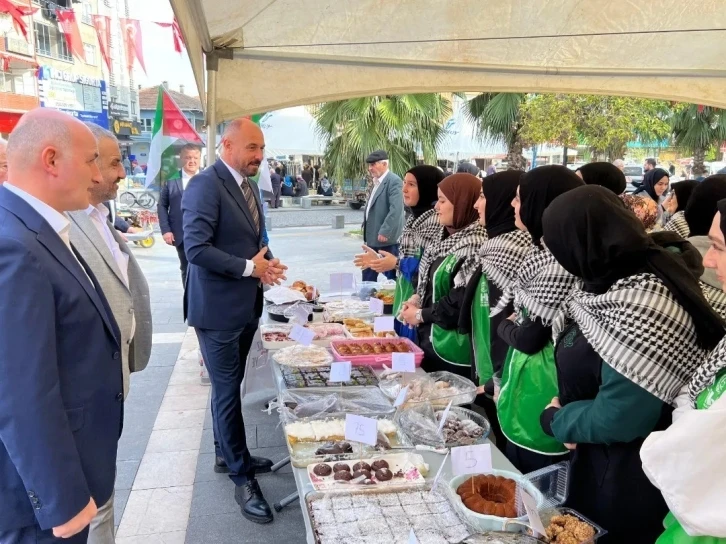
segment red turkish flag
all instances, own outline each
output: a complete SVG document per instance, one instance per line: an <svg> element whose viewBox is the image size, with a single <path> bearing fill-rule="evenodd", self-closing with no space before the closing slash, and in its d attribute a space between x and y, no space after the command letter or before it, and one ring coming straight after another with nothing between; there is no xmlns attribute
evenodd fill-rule
<svg viewBox="0 0 726 544"><path fill-rule="evenodd" d="M56 12L59 24L60 24L63 31L68 49L80 59L86 62L83 44L79 28L76 19L75 14L73 10L67 10L57 9Z"/></svg>
<svg viewBox="0 0 726 544"><path fill-rule="evenodd" d="M13 23L16 29L22 33L27 41L28 39L27 26L22 17L34 14L40 8L35 8L24 6L19 6L14 4L8 0L0 0L0 13L5 13L10 15L13 20Z"/></svg>
<svg viewBox="0 0 726 544"><path fill-rule="evenodd" d="M172 23L168 23L156 22L156 24L162 27L167 28L171 27L173 32L174 48L176 52L181 54L184 43L180 27L175 17Z"/></svg>
<svg viewBox="0 0 726 544"><path fill-rule="evenodd" d="M143 57L143 45L140 21L133 19L120 18L121 29L125 44L128 67L130 74L133 68L133 59L136 58L144 72L146 73L145 65Z"/></svg>
<svg viewBox="0 0 726 544"><path fill-rule="evenodd" d="M109 54L110 48L110 39L111 35L110 28L111 20L109 16L99 15L92 15L93 24L96 30L100 51L109 71L111 71L111 67Z"/></svg>

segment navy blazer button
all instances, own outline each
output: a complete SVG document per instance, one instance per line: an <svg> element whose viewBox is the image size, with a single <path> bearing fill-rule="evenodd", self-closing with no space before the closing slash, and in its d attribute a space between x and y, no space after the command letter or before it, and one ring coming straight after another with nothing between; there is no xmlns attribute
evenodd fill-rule
<svg viewBox="0 0 726 544"><path fill-rule="evenodd" d="M117 351L113 353L113 359L119 359L120 354L119 353L118 351Z"/></svg>
<svg viewBox="0 0 726 544"><path fill-rule="evenodd" d="M28 492L28 496L32 498L36 496L36 495L33 490L29 491Z"/></svg>

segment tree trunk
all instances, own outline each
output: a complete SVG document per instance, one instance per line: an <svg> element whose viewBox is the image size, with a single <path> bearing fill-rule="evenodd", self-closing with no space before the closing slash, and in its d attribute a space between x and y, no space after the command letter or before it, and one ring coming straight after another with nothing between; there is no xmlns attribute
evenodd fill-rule
<svg viewBox="0 0 726 544"><path fill-rule="evenodd" d="M517 133L510 144L506 158L506 160L510 169L514 169L525 170L526 166L526 160L523 155L523 144Z"/></svg>
<svg viewBox="0 0 726 544"><path fill-rule="evenodd" d="M567 166L568 162L568 157L567 155L568 151L568 147L566 146L564 146L563 151L563 157L562 164L563 166Z"/></svg>
<svg viewBox="0 0 726 544"><path fill-rule="evenodd" d="M706 169L704 163L705 159L705 155L706 149L698 147L694 150L693 165L692 173L693 177L705 175Z"/></svg>

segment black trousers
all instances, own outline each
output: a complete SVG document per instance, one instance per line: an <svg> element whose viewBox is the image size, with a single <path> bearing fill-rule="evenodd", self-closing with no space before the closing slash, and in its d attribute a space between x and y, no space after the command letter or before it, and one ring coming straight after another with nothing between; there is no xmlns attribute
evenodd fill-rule
<svg viewBox="0 0 726 544"><path fill-rule="evenodd" d="M269 206L272 208L276 208L280 207L281 203L281 184L279 185L273 185L273 196Z"/></svg>
<svg viewBox="0 0 726 544"><path fill-rule="evenodd" d="M230 469L230 479L239 486L254 478L254 471L251 466L250 454L247 445L242 409L241 394L241 386L245 371L247 359L258 325L258 319L254 319L243 328L229 331L222 331L196 328L196 332L212 386L211 407L216 455L224 458L227 465Z"/></svg>
<svg viewBox="0 0 726 544"><path fill-rule="evenodd" d="M36 523L36 525L8 531L0 531L0 544L86 544L89 532L88 526L84 530L70 538L66 539L56 538L53 534L52 529L46 530L42 530Z"/></svg>
<svg viewBox="0 0 726 544"><path fill-rule="evenodd" d="M185 252L183 243L179 243L176 247L180 263L180 269L182 278L183 286L186 287L186 277L187 273L188 263Z"/></svg>

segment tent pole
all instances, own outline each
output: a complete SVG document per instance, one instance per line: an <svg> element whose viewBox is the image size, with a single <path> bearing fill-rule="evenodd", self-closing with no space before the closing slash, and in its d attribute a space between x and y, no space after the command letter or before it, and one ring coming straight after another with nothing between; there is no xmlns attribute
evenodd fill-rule
<svg viewBox="0 0 726 544"><path fill-rule="evenodd" d="M216 161L216 145L217 127L216 104L216 93L218 65L218 60L213 54L208 56L207 69L207 123L207 166L213 165Z"/></svg>

